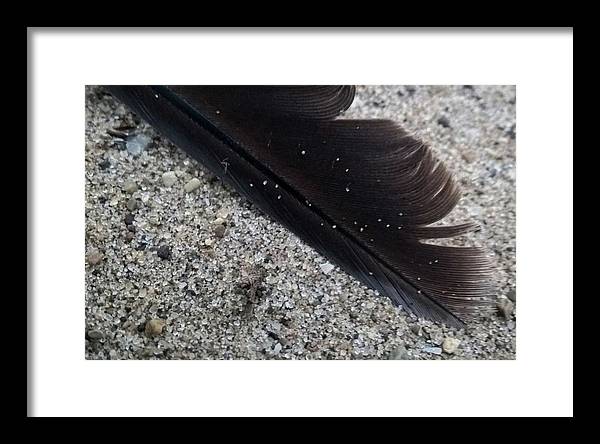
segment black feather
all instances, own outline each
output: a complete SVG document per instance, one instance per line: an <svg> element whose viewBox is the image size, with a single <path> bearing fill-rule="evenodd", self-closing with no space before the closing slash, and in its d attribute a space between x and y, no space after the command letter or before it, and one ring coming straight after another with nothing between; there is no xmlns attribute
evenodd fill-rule
<svg viewBox="0 0 600 444"><path fill-rule="evenodd" d="M492 263L481 248L469 247L448 247L423 243L425 239L454 237L473 229L475 224L468 223L457 226L429 226L447 215L459 201L459 190L446 168L434 159L429 148L409 135L394 122L386 120L350 120L337 117L351 105L355 91L353 86L112 86L110 91L158 130L290 230L359 280L420 316L458 327L464 320L490 306Z"/></svg>

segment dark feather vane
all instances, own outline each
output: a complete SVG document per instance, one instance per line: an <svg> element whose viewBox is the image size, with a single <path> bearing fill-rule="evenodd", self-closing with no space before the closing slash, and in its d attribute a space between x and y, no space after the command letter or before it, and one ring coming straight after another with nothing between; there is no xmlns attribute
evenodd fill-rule
<svg viewBox="0 0 600 444"><path fill-rule="evenodd" d="M420 316L455 326L490 306L492 263L483 250L475 247L449 247L430 244L422 240L459 236L475 227L470 223L454 226L430 226L450 213L459 200L459 190L447 169L434 159L429 148L409 135L394 122L386 120L351 120L337 117L352 104L355 88L348 86L114 86L109 88L113 94L177 145L233 186L266 213L287 227L315 249L364 283Z"/></svg>

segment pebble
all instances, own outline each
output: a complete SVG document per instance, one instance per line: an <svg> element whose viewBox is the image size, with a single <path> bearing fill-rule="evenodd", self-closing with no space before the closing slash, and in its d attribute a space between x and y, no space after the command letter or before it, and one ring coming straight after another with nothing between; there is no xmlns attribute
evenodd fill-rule
<svg viewBox="0 0 600 444"><path fill-rule="evenodd" d="M442 346L443 351L449 354L454 354L458 348L461 342L461 341L455 338L450 337L446 337L443 341Z"/></svg>
<svg viewBox="0 0 600 444"><path fill-rule="evenodd" d="M437 355L441 355L442 353L442 348L438 347L424 347L422 350L427 353L435 354Z"/></svg>
<svg viewBox="0 0 600 444"><path fill-rule="evenodd" d="M128 152L134 155L138 155L142 153L147 147L150 143L152 139L148 136L144 134L139 134L132 137L127 140L126 144L126 148Z"/></svg>
<svg viewBox="0 0 600 444"><path fill-rule="evenodd" d="M110 163L109 160L106 159L101 162L100 161L99 165L98 165L100 169L104 170L110 167Z"/></svg>
<svg viewBox="0 0 600 444"><path fill-rule="evenodd" d="M165 320L159 319L153 319L149 321L148 321L145 326L145 334L151 337L157 336L161 334L166 324Z"/></svg>
<svg viewBox="0 0 600 444"><path fill-rule="evenodd" d="M122 326L123 330L128 330L135 329L135 327L136 327L134 322L130 320L128 320L124 322Z"/></svg>
<svg viewBox="0 0 600 444"><path fill-rule="evenodd" d="M388 359L393 360L409 360L410 356L405 347L404 344L402 344L399 346L390 353Z"/></svg>
<svg viewBox="0 0 600 444"><path fill-rule="evenodd" d="M128 213L125 217L124 220L126 225L131 225L134 221L135 217L132 213Z"/></svg>
<svg viewBox="0 0 600 444"><path fill-rule="evenodd" d="M466 162L470 164L474 163L477 159L477 155L471 151L470 151L466 149L462 152L461 156Z"/></svg>
<svg viewBox="0 0 600 444"><path fill-rule="evenodd" d="M142 355L144 357L152 357L155 353L156 349L153 347L148 347L143 350Z"/></svg>
<svg viewBox="0 0 600 444"><path fill-rule="evenodd" d="M217 213L217 217L223 219L227 219L229 215L230 212L229 209L225 208L221 208Z"/></svg>
<svg viewBox="0 0 600 444"><path fill-rule="evenodd" d="M104 257L102 253L98 250L96 249L92 249L87 255L86 259L88 264L91 265L96 265L100 263L103 259Z"/></svg>
<svg viewBox="0 0 600 444"><path fill-rule="evenodd" d="M319 265L323 273L325 274L329 274L335 267L335 266L328 262L326 262Z"/></svg>
<svg viewBox="0 0 600 444"><path fill-rule="evenodd" d="M279 343L277 343L274 347L273 351L274 351L275 354L279 354L280 353L282 349L282 345Z"/></svg>
<svg viewBox="0 0 600 444"><path fill-rule="evenodd" d="M200 250L200 254L204 254L210 257L210 258L214 258L216 257L216 253L212 247L203 247L201 246Z"/></svg>
<svg viewBox="0 0 600 444"><path fill-rule="evenodd" d="M172 186L176 183L177 179L175 172L171 171L169 171L162 174L162 180L163 184L167 187L171 187Z"/></svg>
<svg viewBox="0 0 600 444"><path fill-rule="evenodd" d="M124 182L123 189L124 191L131 194L135 193L138 189L138 188L137 184L133 181L129 181L131 180Z"/></svg>
<svg viewBox="0 0 600 444"><path fill-rule="evenodd" d="M113 147L120 151L126 150L126 143L124 140L116 139L113 142Z"/></svg>
<svg viewBox="0 0 600 444"><path fill-rule="evenodd" d="M104 334L99 330L91 330L87 332L87 334L88 338L92 340L100 340L104 338Z"/></svg>
<svg viewBox="0 0 600 444"><path fill-rule="evenodd" d="M514 302L516 302L516 289L513 289L509 291L507 295L508 299L509 299Z"/></svg>
<svg viewBox="0 0 600 444"><path fill-rule="evenodd" d="M132 197L127 201L126 206L129 209L127 210L134 211L137 207L137 200L134 198Z"/></svg>
<svg viewBox="0 0 600 444"><path fill-rule="evenodd" d="M212 222L214 223L212 224L217 225L223 225L227 222L222 218L218 218Z"/></svg>
<svg viewBox="0 0 600 444"><path fill-rule="evenodd" d="M416 324L410 326L410 330L413 331L411 332L418 336L422 336L422 328L420 325Z"/></svg>
<svg viewBox="0 0 600 444"><path fill-rule="evenodd" d="M497 304L497 308L500 313L504 318L509 319L511 316L513 312L514 308L514 304L510 299L503 297L498 300Z"/></svg>
<svg viewBox="0 0 600 444"><path fill-rule="evenodd" d="M450 124L449 120L445 117L440 117L437 121L437 123L441 126L445 128L449 128L450 126Z"/></svg>
<svg viewBox="0 0 600 444"><path fill-rule="evenodd" d="M214 232L215 236L220 237L218 238L223 238L225 234L226 228L224 225L220 224L219 223L216 227L215 225Z"/></svg>
<svg viewBox="0 0 600 444"><path fill-rule="evenodd" d="M197 178L192 178L191 180L187 182L184 186L184 192L189 193L195 190L201 186L201 181Z"/></svg>
<svg viewBox="0 0 600 444"><path fill-rule="evenodd" d="M171 248L167 246L162 246L158 248L157 253L157 254L161 259L170 260L172 256Z"/></svg>

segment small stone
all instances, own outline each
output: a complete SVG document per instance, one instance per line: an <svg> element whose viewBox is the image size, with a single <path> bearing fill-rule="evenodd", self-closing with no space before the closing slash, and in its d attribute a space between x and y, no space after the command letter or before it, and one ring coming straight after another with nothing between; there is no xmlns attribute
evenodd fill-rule
<svg viewBox="0 0 600 444"><path fill-rule="evenodd" d="M131 242L134 238L135 236L133 232L129 231L128 231L125 236L125 238L127 242Z"/></svg>
<svg viewBox="0 0 600 444"><path fill-rule="evenodd" d="M219 224L214 229L214 235L220 238L224 237L226 229L227 228L223 225Z"/></svg>
<svg viewBox="0 0 600 444"><path fill-rule="evenodd" d="M470 164L474 163L477 159L477 157L475 153L471 151L465 151L461 153L462 157L466 162Z"/></svg>
<svg viewBox="0 0 600 444"><path fill-rule="evenodd" d="M145 326L145 334L151 337L157 336L161 334L166 324L165 320L159 319L153 319L149 321L148 321Z"/></svg>
<svg viewBox="0 0 600 444"><path fill-rule="evenodd" d="M137 200L134 198L132 197L127 201L126 206L129 209L127 210L134 211L137 207Z"/></svg>
<svg viewBox="0 0 600 444"><path fill-rule="evenodd" d="M131 225L134 221L135 217L132 213L128 213L125 217L124 220L126 225Z"/></svg>
<svg viewBox="0 0 600 444"><path fill-rule="evenodd" d="M505 297L503 297L498 300L497 304L497 308L500 313L504 318L509 319L513 312L514 308L514 303L509 299Z"/></svg>
<svg viewBox="0 0 600 444"><path fill-rule="evenodd" d="M209 239L207 239L204 241L204 245L208 247L211 247L213 244L214 243L213 240Z"/></svg>
<svg viewBox="0 0 600 444"><path fill-rule="evenodd" d="M229 210L226 208L221 208L217 213L217 217L223 219L227 219L229 214Z"/></svg>
<svg viewBox="0 0 600 444"><path fill-rule="evenodd" d="M87 332L87 334L88 338L92 340L100 340L104 338L104 337L103 333L99 330L91 330Z"/></svg>
<svg viewBox="0 0 600 444"><path fill-rule="evenodd" d="M410 326L410 331L411 329L412 333L418 336L422 336L422 328L420 325L416 324Z"/></svg>
<svg viewBox="0 0 600 444"><path fill-rule="evenodd" d="M123 330L128 331L136 328L134 321L128 320L123 323L122 328Z"/></svg>
<svg viewBox="0 0 600 444"><path fill-rule="evenodd" d="M388 358L390 360L409 360L410 356L407 351L404 345L403 344L399 346L396 349L391 352Z"/></svg>
<svg viewBox="0 0 600 444"><path fill-rule="evenodd" d="M104 170L110 167L110 163L109 160L106 159L104 160L98 164L99 168L103 170Z"/></svg>
<svg viewBox="0 0 600 444"><path fill-rule="evenodd" d="M280 353L282 349L282 345L279 343L277 343L274 347L273 351L275 354L279 354Z"/></svg>
<svg viewBox="0 0 600 444"><path fill-rule="evenodd" d="M189 193L195 190L201 186L201 181L197 178L192 178L191 180L187 182L184 186L184 192Z"/></svg>
<svg viewBox="0 0 600 444"><path fill-rule="evenodd" d="M514 124L507 130L506 134L512 139L516 139L516 125Z"/></svg>
<svg viewBox="0 0 600 444"><path fill-rule="evenodd" d="M423 350L424 352L433 354L437 355L441 355L442 353L442 348L438 347L424 347Z"/></svg>
<svg viewBox="0 0 600 444"><path fill-rule="evenodd" d="M177 181L177 177L174 171L169 171L162 174L162 180L163 184L167 187L170 187L174 185Z"/></svg>
<svg viewBox="0 0 600 444"><path fill-rule="evenodd" d="M172 256L171 248L167 246L162 246L158 248L157 253L157 254L161 259L170 260Z"/></svg>
<svg viewBox="0 0 600 444"><path fill-rule="evenodd" d="M87 255L86 259L88 264L91 265L96 265L100 263L103 259L104 257L102 253L99 250L93 249Z"/></svg>
<svg viewBox="0 0 600 444"><path fill-rule="evenodd" d="M437 346L441 346L444 340L444 337L441 331L437 330L435 330L428 333L430 341Z"/></svg>
<svg viewBox="0 0 600 444"><path fill-rule="evenodd" d="M508 292L507 297L509 299L514 302L516 302L516 289L512 289L512 290Z"/></svg>
<svg viewBox="0 0 600 444"><path fill-rule="evenodd" d="M329 274L335 267L331 263L327 262L320 264L320 267L323 273L325 274Z"/></svg>
<svg viewBox="0 0 600 444"><path fill-rule="evenodd" d="M142 355L144 357L152 357L154 354L156 350L154 347L148 347L143 350Z"/></svg>
<svg viewBox="0 0 600 444"><path fill-rule="evenodd" d="M142 153L147 147L150 143L152 139L148 136L144 134L139 134L135 136L128 139L126 143L126 148L128 152L134 155L138 155Z"/></svg>
<svg viewBox="0 0 600 444"><path fill-rule="evenodd" d="M199 255L201 255L203 254L208 256L212 258L214 258L216 257L216 253L212 247L210 247L200 246Z"/></svg>
<svg viewBox="0 0 600 444"><path fill-rule="evenodd" d="M130 134L121 130L113 128L109 128L106 133L114 137L119 138L124 140L130 137Z"/></svg>
<svg viewBox="0 0 600 444"><path fill-rule="evenodd" d="M514 321L510 320L511 321L508 321L506 325L509 330L514 330L516 326L516 323Z"/></svg>
<svg viewBox="0 0 600 444"><path fill-rule="evenodd" d="M448 119L446 117L442 116L443 117L438 118L437 123L441 126L445 128L449 128L450 127L450 123Z"/></svg>
<svg viewBox="0 0 600 444"><path fill-rule="evenodd" d="M217 225L225 225L226 221L222 218L218 218L212 222L214 223L212 224Z"/></svg>
<svg viewBox="0 0 600 444"><path fill-rule="evenodd" d="M451 354L455 353L459 346L461 342L461 341L455 338L450 337L446 337L443 341L442 346L443 351L449 354Z"/></svg>
<svg viewBox="0 0 600 444"><path fill-rule="evenodd" d="M123 186L123 190L128 193L132 194L136 192L138 189L138 187L136 183L132 181L126 181Z"/></svg>

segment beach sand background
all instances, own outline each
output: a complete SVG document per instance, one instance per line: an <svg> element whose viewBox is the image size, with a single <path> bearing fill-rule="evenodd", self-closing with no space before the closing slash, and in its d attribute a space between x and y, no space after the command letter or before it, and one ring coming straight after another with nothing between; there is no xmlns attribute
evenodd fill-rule
<svg viewBox="0 0 600 444"><path fill-rule="evenodd" d="M498 310L458 330L415 318L336 267L328 272L325 259L264 214L135 116L99 86L86 87L85 167L86 225L85 357L89 359L510 359L516 358L515 191L516 90L514 86L358 86L356 100L345 115L349 117L394 119L427 144L457 177L463 191L461 202L446 221L475 220L482 229L452 241L456 245L480 245L492 252L496 265ZM147 145L140 154L131 154L115 129L137 133L140 145ZM191 192L185 192L186 183L198 187Z"/></svg>

